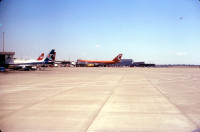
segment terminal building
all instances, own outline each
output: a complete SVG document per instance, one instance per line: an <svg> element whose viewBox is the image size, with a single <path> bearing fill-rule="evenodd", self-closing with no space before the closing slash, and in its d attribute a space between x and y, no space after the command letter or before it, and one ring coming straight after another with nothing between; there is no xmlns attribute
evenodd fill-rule
<svg viewBox="0 0 200 132"><path fill-rule="evenodd" d="M133 62L131 66L132 67L140 67L140 66L145 64L145 62Z"/></svg>
<svg viewBox="0 0 200 132"><path fill-rule="evenodd" d="M5 67L6 69L9 65L14 63L14 58L15 52L0 52L0 67Z"/></svg>
<svg viewBox="0 0 200 132"><path fill-rule="evenodd" d="M121 62L119 63L113 64L110 66L116 67L120 67L124 66L129 67L132 65L133 61L133 59L121 59Z"/></svg>
<svg viewBox="0 0 200 132"><path fill-rule="evenodd" d="M133 67L155 67L155 64L147 64L144 62L135 62L130 66Z"/></svg>
<svg viewBox="0 0 200 132"><path fill-rule="evenodd" d="M110 66L117 67L155 67L155 64L147 64L144 62L135 62L131 59L122 59L120 63L113 64Z"/></svg>

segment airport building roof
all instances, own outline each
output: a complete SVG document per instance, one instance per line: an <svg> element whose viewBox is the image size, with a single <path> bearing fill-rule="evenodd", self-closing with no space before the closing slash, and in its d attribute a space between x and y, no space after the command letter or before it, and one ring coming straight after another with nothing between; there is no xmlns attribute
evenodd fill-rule
<svg viewBox="0 0 200 132"><path fill-rule="evenodd" d="M0 55L15 55L15 52L0 52Z"/></svg>

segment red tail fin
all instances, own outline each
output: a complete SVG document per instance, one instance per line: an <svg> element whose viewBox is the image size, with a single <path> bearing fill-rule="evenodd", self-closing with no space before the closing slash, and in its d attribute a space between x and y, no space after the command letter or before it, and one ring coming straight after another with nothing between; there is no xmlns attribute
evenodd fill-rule
<svg viewBox="0 0 200 132"><path fill-rule="evenodd" d="M120 62L123 54L119 54L118 56L113 59L113 61L118 62Z"/></svg>
<svg viewBox="0 0 200 132"><path fill-rule="evenodd" d="M38 61L43 60L44 54L45 53L42 53L37 60Z"/></svg>

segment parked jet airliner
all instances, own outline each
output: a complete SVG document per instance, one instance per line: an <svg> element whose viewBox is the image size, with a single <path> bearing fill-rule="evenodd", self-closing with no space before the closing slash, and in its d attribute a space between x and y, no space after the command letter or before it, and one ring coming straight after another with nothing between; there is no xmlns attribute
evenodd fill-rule
<svg viewBox="0 0 200 132"><path fill-rule="evenodd" d="M21 69L19 68L24 69L30 68L31 70L34 66L35 69L37 67L35 66L40 67L44 65L52 65L54 63L55 57L55 49L52 49L51 51L43 61L44 52L42 55L41 53L41 56L35 61L29 61L31 60L22 62L17 61L19 62L14 62L14 64L11 64L10 68L11 67L15 67L12 69Z"/></svg>
<svg viewBox="0 0 200 132"><path fill-rule="evenodd" d="M42 53L38 58L37 60L27 60L15 59L14 62L15 64L24 63L32 62L37 61L42 61L44 57L44 53Z"/></svg>
<svg viewBox="0 0 200 132"><path fill-rule="evenodd" d="M111 64L120 63L121 61L122 55L124 54L120 54L112 60L108 61L98 60L76 60L79 62L83 62L90 63L99 64L103 65L101 64L106 65Z"/></svg>

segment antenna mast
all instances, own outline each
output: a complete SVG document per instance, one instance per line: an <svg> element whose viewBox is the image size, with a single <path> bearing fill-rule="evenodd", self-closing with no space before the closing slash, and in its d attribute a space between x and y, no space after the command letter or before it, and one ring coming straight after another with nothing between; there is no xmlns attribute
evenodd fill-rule
<svg viewBox="0 0 200 132"><path fill-rule="evenodd" d="M4 31L3 33L3 53L4 51Z"/></svg>

